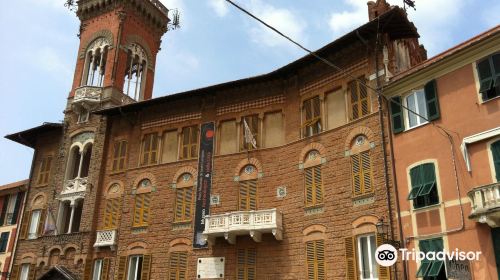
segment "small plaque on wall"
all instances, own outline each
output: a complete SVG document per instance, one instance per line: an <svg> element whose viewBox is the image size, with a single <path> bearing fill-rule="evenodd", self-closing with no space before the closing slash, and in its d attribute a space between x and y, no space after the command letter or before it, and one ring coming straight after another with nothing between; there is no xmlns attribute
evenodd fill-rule
<svg viewBox="0 0 500 280"><path fill-rule="evenodd" d="M225 257L212 257L210 258L198 258L197 265L197 279L224 279Z"/></svg>

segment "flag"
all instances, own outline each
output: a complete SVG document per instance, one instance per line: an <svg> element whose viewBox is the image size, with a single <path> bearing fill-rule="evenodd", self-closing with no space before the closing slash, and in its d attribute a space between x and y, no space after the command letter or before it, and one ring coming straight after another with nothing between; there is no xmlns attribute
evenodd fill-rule
<svg viewBox="0 0 500 280"><path fill-rule="evenodd" d="M55 222L56 220L52 212L52 208L50 207L48 207L48 216L45 222L43 233L44 235L53 234L57 234L57 228Z"/></svg>
<svg viewBox="0 0 500 280"><path fill-rule="evenodd" d="M253 135L250 128L247 123L245 118L243 118L244 124L244 135L245 143L247 144L251 144L255 150L257 148L257 144L256 140Z"/></svg>

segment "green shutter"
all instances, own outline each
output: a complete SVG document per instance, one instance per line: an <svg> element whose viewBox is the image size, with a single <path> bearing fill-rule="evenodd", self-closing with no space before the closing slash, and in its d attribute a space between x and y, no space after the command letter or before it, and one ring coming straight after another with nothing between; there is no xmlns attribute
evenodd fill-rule
<svg viewBox="0 0 500 280"><path fill-rule="evenodd" d="M432 264L429 269L427 273L427 276L430 277L436 277L438 276L440 272L443 267L444 263L444 261L443 261L435 260L437 261L433 261Z"/></svg>
<svg viewBox="0 0 500 280"><path fill-rule="evenodd" d="M500 182L500 141L497 141L491 145L491 151L493 156L493 160L495 169L496 177L497 182Z"/></svg>
<svg viewBox="0 0 500 280"><path fill-rule="evenodd" d="M394 134L400 133L401 132L405 130L404 123L402 107L402 101L400 96L396 96L396 97L391 98L390 105L391 119L392 129Z"/></svg>
<svg viewBox="0 0 500 280"><path fill-rule="evenodd" d="M493 84L493 79L489 61L489 59L485 59L477 64L477 70L479 77L480 83L480 87L479 91L483 96L484 99L486 93L490 90Z"/></svg>
<svg viewBox="0 0 500 280"><path fill-rule="evenodd" d="M417 278L421 278L427 275L429 269L432 263L430 261L424 260L423 260L417 272L416 276Z"/></svg>
<svg viewBox="0 0 500 280"><path fill-rule="evenodd" d="M436 82L437 81L433 80L426 84L424 88L426 101L428 116L429 121L433 121L434 120L439 119L440 115L439 106L439 102L437 94L437 87Z"/></svg>
<svg viewBox="0 0 500 280"><path fill-rule="evenodd" d="M410 174L411 184L412 188L407 199L412 200L416 198L422 187L422 178L420 174L421 174L421 166L416 166L410 170Z"/></svg>
<svg viewBox="0 0 500 280"><path fill-rule="evenodd" d="M423 164L421 168L422 172L421 171L422 181L422 187L418 194L418 196L425 196L430 194L436 186L436 181L434 165L435 164L429 163L425 164Z"/></svg>

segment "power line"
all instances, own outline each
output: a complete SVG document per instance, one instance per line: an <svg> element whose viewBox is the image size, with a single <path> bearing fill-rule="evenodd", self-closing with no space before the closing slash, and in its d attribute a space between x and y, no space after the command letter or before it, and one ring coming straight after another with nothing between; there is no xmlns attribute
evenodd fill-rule
<svg viewBox="0 0 500 280"><path fill-rule="evenodd" d="M371 89L373 91L377 94L383 96L383 98L390 102L394 103L400 106L404 109L412 113L428 122L432 122L428 118L408 108L401 103L394 100L392 98L389 100L384 96L382 94L380 90L372 87L367 84L358 78L348 73L347 71L333 63L327 59L322 57L317 54L293 39L283 33L276 28L267 23L244 8L235 3L231 0L224 0L227 2L249 16L273 31L298 47L329 66L339 71L343 74L351 78L367 88ZM378 69L376 69L375 75L378 75ZM379 17L376 18L379 20ZM377 34L378 36L378 29Z"/></svg>

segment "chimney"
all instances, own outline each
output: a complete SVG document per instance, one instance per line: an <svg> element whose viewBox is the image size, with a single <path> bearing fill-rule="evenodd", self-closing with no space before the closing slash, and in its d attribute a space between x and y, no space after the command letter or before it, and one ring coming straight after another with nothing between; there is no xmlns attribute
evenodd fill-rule
<svg viewBox="0 0 500 280"><path fill-rule="evenodd" d="M389 10L390 10L390 5L384 0L377 0L376 2L370 1L367 3L368 7L369 22L370 21L374 19L383 14Z"/></svg>

